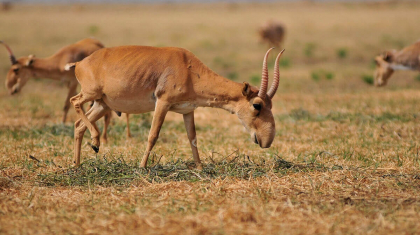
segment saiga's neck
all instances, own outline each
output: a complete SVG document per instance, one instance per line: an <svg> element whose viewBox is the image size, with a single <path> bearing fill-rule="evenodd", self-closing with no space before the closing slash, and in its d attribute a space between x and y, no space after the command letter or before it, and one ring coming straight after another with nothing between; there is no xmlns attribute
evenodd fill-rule
<svg viewBox="0 0 420 235"><path fill-rule="evenodd" d="M193 70L192 72L193 80L194 84L195 98L194 102L197 106L204 107L211 107L220 108L226 110L231 113L237 113L239 108L237 102L244 98L242 92L243 84L235 82L218 75L212 71L204 71L195 74Z"/></svg>
<svg viewBox="0 0 420 235"><path fill-rule="evenodd" d="M61 79L62 77L62 72L59 67L59 63L51 57L47 58L35 58L30 66L34 77L38 78L42 78Z"/></svg>

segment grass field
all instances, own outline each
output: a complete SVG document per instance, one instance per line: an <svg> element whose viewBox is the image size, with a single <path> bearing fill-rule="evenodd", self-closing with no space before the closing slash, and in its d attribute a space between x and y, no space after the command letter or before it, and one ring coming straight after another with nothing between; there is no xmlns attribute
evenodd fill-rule
<svg viewBox="0 0 420 235"><path fill-rule="evenodd" d="M273 112L276 122L276 136L271 149L261 149L253 143L236 117L222 110L200 108L195 112L199 152L205 164L203 171L195 170L181 115L171 113L167 116L147 170L137 167L145 148L152 114L132 115L131 122L132 139L126 139L124 118L115 117L109 132L109 141L96 155L89 146L89 132L85 136L82 149L82 167L72 169L74 109L69 112L70 123L60 124L67 88L59 82L41 79L31 80L18 96L9 96L3 84L0 88L0 234L357 234L418 234L420 230L420 161L419 156L420 122L420 80L418 72L395 72L387 87L378 89L369 84L374 70L373 57L386 49L399 49L419 39L420 3L391 1L385 3L357 4L344 3L340 4L289 3L121 5L65 5L51 6L17 5L7 12L0 12L1 40L8 42L17 56L32 54L44 58L63 46L89 36L96 37L107 46L134 44L157 46L175 46L187 48L217 73L239 82L247 81L259 86L262 60L268 46L260 43L255 29L270 18L282 21L287 27L285 53L281 62L281 77L279 90L273 101ZM0 55L0 68L2 85L10 65L5 49Z"/></svg>

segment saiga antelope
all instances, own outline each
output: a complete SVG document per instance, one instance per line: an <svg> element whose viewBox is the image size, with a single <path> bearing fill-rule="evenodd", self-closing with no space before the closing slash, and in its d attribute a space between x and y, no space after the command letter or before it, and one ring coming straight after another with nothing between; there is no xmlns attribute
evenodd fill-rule
<svg viewBox="0 0 420 235"><path fill-rule="evenodd" d="M272 144L275 134L275 124L272 112L272 99L276 92L279 84L279 59L284 50L277 56L274 74L274 82L267 93L268 78L267 63L268 54L273 48L267 51L263 63L262 80L260 89L252 87L247 83L237 83L220 76L203 64L196 56L186 49L169 47L161 48L142 46L122 46L101 49L78 63L69 64L68 68L75 67L75 74L81 86L81 93L71 98L71 102L80 118L75 124L75 132L74 160L76 165L80 165L80 157L81 145L84 133L88 127L91 134L92 142L92 147L97 153L100 145L98 129L95 122L110 110L127 113L142 113L154 111L151 129L149 133L147 146L140 165L146 167L149 155L158 138L161 127L168 111L172 111L183 115L184 122L196 166L201 170L202 167L198 152L194 119L194 110L198 107L212 107L224 109L237 115L241 122L250 133L254 142L263 148L268 148ZM94 101L92 108L85 114L81 107L85 102Z"/></svg>
<svg viewBox="0 0 420 235"><path fill-rule="evenodd" d="M262 42L266 42L271 46L279 47L283 41L285 36L285 30L284 26L280 23L279 22L269 21L260 27L258 30L259 35Z"/></svg>
<svg viewBox="0 0 420 235"><path fill-rule="evenodd" d="M4 42L0 41L6 48L9 54L11 65L6 78L6 86L10 94L15 94L19 92L30 78L47 78L64 81L68 84L69 91L68 92L63 111L64 111L62 120L63 124L66 120L67 114L70 107L70 98L77 94L76 91L78 84L73 71L66 71L64 68L67 63L76 62L81 60L95 51L104 47L102 43L96 39L88 38L64 47L50 57L44 58L37 58L33 55L23 57L16 59L10 47ZM107 133L106 131L113 113L109 112L105 116L105 123L102 137L105 142L107 138ZM127 134L130 135L128 124L128 115L127 118Z"/></svg>
<svg viewBox="0 0 420 235"><path fill-rule="evenodd" d="M386 85L390 77L395 70L413 70L420 71L420 41L417 42L399 51L394 50L388 51L380 55L375 58L376 65L376 69L374 73L374 79L375 86L382 86Z"/></svg>

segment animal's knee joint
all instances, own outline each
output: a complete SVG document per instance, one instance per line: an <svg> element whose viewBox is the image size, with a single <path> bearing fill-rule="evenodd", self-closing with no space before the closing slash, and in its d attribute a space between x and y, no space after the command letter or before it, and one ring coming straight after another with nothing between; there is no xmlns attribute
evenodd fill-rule
<svg viewBox="0 0 420 235"><path fill-rule="evenodd" d="M191 142L192 145L197 148L197 140L195 137Z"/></svg>

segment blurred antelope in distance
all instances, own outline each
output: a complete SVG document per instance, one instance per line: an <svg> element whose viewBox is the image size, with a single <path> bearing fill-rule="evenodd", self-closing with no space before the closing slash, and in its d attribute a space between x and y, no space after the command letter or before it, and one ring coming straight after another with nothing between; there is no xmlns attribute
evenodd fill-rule
<svg viewBox="0 0 420 235"><path fill-rule="evenodd" d="M76 88L77 90L78 83L73 71L67 71L63 68L67 63L80 61L81 60L95 51L104 47L102 43L96 39L88 38L64 47L50 57L44 58L37 58L33 55L26 56L16 59L10 47L2 41L0 41L5 47L9 54L11 65L6 78L6 87L11 95L19 93L30 78L48 78L65 82L69 88L63 111L64 111L62 119L63 124L66 120L67 114L70 107L70 98L77 94ZM110 112L105 115L105 124L102 138L106 141L107 137L106 131L112 115L112 113Z"/></svg>
<svg viewBox="0 0 420 235"><path fill-rule="evenodd" d="M283 51L277 56L274 74L274 82L267 93L268 78L267 61L268 55L272 48L266 53L263 63L262 81L260 89L251 86L247 83L237 83L218 75L202 63L196 56L186 49L170 47L161 48L144 46L121 46L123 47L105 48L97 51L80 62L69 64L68 68L75 67L75 74L81 86L81 92L70 99L80 119L75 122L75 133L74 160L76 165L80 165L80 157L81 145L84 133L88 127L91 134L93 151L98 152L100 144L99 139L99 132L95 122L110 110L127 113L144 113L154 111L151 129L149 133L147 146L140 167L146 167L149 155L158 138L161 127L168 111L172 111L183 115L184 122L196 166L201 170L202 167L198 152L194 118L194 110L198 107L212 107L224 109L236 115L249 132L253 141L262 148L268 148L272 144L275 134L275 124L272 112L272 99L276 92L279 84L279 67L278 62ZM90 101L94 101L92 108L85 114L81 108L83 104Z"/></svg>
<svg viewBox="0 0 420 235"><path fill-rule="evenodd" d="M376 67L374 74L374 83L376 87L385 86L391 76L395 70L413 70L420 71L420 41L418 41L413 44L400 50L401 51L393 50L387 51L380 55L375 57Z"/></svg>
<svg viewBox="0 0 420 235"><path fill-rule="evenodd" d="M271 48L271 46L276 47L280 47L280 46L284 40L285 34L285 30L284 26L280 23L275 21L268 21L268 22L262 25L258 30L259 35L262 42L266 42Z"/></svg>
<svg viewBox="0 0 420 235"><path fill-rule="evenodd" d="M0 3L2 4L1 5L0 9L3 11L9 11L11 9L12 5L13 4L9 1L4 1Z"/></svg>

